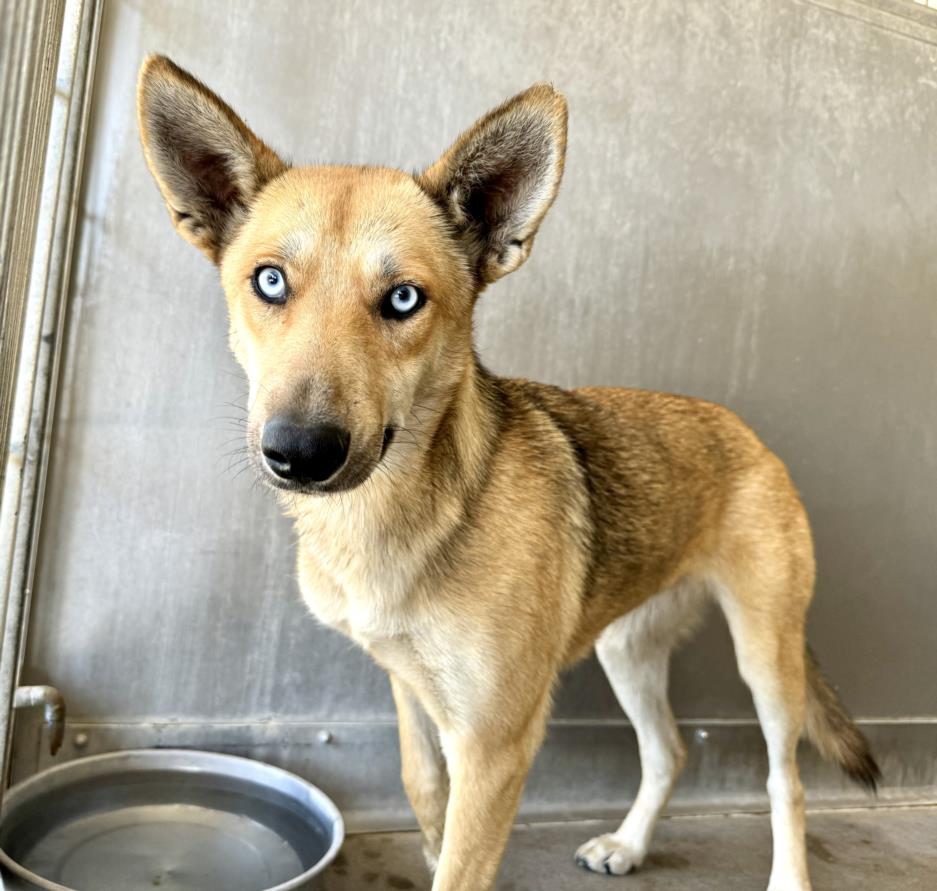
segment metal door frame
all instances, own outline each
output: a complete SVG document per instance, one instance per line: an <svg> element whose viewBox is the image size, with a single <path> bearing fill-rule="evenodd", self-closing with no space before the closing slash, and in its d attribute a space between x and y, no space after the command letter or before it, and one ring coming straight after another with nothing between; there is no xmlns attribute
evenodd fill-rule
<svg viewBox="0 0 937 891"><path fill-rule="evenodd" d="M31 688L16 695L35 567L36 543L43 500L68 286L77 216L84 146L103 0L1 0L0 19L6 24L0 61L0 78L4 83L0 129L0 220L0 308L3 320L4 372L0 420L3 454L0 469L0 728L0 799L8 777L14 706L45 704L47 718L61 725L65 714L53 688Z"/></svg>

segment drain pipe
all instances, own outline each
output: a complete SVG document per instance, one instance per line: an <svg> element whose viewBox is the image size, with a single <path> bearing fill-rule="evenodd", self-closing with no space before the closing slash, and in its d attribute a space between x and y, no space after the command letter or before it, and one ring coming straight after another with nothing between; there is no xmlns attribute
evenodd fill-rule
<svg viewBox="0 0 937 891"><path fill-rule="evenodd" d="M17 688L14 695L13 704L14 709L43 706L44 712L44 722L50 731L50 751L53 756L58 752L64 739L65 727L66 707L64 697L57 688L47 685L31 685Z"/></svg>

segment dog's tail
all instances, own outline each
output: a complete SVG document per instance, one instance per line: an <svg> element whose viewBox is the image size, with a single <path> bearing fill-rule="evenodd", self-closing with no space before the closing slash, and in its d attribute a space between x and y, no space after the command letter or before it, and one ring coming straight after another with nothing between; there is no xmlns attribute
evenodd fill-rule
<svg viewBox="0 0 937 891"><path fill-rule="evenodd" d="M824 757L838 764L849 778L874 793L881 778L881 771L872 754L869 742L859 729L822 673L815 657L808 646L806 653L807 700L806 707L806 736Z"/></svg>

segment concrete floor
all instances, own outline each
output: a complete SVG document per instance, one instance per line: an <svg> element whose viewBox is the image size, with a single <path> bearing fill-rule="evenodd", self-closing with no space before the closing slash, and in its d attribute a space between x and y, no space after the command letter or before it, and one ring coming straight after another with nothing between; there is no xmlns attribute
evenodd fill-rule
<svg viewBox="0 0 937 891"><path fill-rule="evenodd" d="M675 817L663 820L657 830L652 852L641 870L626 877L610 877L588 873L574 864L572 855L580 843L597 834L614 830L614 824L600 822L528 825L515 828L496 886L497 891L615 891L675 891L717 889L721 891L755 891L766 887L770 864L770 826L766 815ZM814 812L808 817L808 846L814 891L842 891L856 888L871 891L934 891L937 887L937 805ZM340 856L325 876L322 886L326 891L424 891L432 885L421 855L418 834L404 832L350 836Z"/></svg>

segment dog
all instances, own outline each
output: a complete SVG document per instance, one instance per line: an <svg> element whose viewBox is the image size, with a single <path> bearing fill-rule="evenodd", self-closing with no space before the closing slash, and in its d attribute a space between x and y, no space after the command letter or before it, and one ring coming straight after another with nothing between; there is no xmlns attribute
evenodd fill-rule
<svg viewBox="0 0 937 891"><path fill-rule="evenodd" d="M773 852L768 891L809 890L803 797L795 750L803 734L853 779L874 790L880 774L868 744L821 674L805 642L805 616L814 588L814 556L807 516L783 463L730 410L709 402L635 389L591 388L572 390L494 376L473 351L472 312L482 290L524 263L561 182L568 119L565 99L548 84L534 85L481 118L426 170L416 175L380 167L287 165L216 94L164 56L151 56L141 66L137 112L145 155L178 232L217 264L230 312L230 346L249 379L248 450L258 475L276 490L298 533L298 575L303 599L316 618L356 640L388 673L398 714L403 782L421 828L434 891L481 891L492 888L531 762L542 742L558 674L594 650L637 734L643 776L635 802L618 830L583 843L574 859L590 871L619 875L639 867L686 754L666 697L669 657L713 600L723 611L767 741Z"/></svg>

